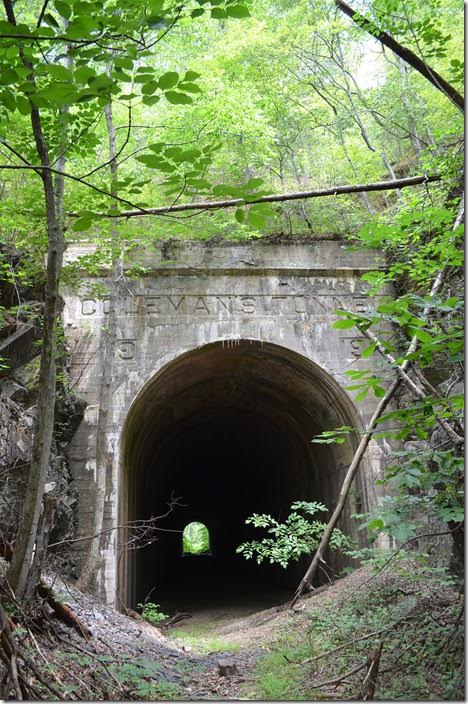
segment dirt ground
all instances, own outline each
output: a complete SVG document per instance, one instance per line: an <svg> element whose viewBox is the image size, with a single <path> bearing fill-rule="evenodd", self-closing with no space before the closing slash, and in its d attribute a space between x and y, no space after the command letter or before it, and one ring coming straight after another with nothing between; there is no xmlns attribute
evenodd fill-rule
<svg viewBox="0 0 468 704"><path fill-rule="evenodd" d="M93 634L85 649L94 654L95 661L105 656L127 668L145 668L144 679L148 686L148 695L140 697L147 700L260 700L258 684L258 668L264 657L275 652L275 643L284 638L301 639L311 625L311 609L321 612L323 606L336 613L357 594L363 594L363 589L372 579L369 567L363 567L332 584L320 588L303 598L292 609L289 602L271 604L271 594L267 606L262 598L246 599L236 603L221 598L215 603L194 603L190 616L169 627L156 628L142 620L136 620L99 603L90 595L79 592L68 584L55 582L54 590L65 599ZM436 581L418 584L417 601L424 611L443 615L450 605L459 604L462 596L451 588L439 587ZM83 650L83 639L58 621L53 628L65 644ZM405 609L415 601L414 591L408 590L404 583L396 582L396 597ZM120 698L140 698L133 680L131 694ZM86 664L91 676L96 675L96 662ZM450 622L447 627L454 634L458 623ZM48 650L51 660L57 659L57 651ZM58 673L66 680L68 675L66 667ZM335 699L336 693L334 689L326 698ZM344 688L339 698L349 698ZM183 604L188 611L191 605L189 601ZM74 663L67 661L67 667L72 668ZM83 678L83 671L79 669L79 676ZM119 699L114 692L111 699ZM279 602L279 593L273 601Z"/></svg>

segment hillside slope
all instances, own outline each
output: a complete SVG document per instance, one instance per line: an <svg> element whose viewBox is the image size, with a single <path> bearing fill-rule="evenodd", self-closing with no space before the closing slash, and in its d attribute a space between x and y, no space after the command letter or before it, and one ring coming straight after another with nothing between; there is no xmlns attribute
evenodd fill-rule
<svg viewBox="0 0 468 704"><path fill-rule="evenodd" d="M374 577L369 567L363 567L302 599L293 611L286 604L241 618L219 619L214 623L191 625L189 619L164 633L143 621L136 621L104 605L65 582L55 583L53 588L71 607L91 632L91 638L85 638L49 615L45 603L27 627L17 628L16 637L21 648L35 664L36 674L28 672L38 699L59 698L94 700L144 699L149 700L239 699L262 700L346 700L359 698L369 653L382 643L382 651L374 698L407 701L464 700L463 596L444 571L425 567L418 562L406 560L394 563L383 573ZM3 688L2 697L9 697L8 680Z"/></svg>

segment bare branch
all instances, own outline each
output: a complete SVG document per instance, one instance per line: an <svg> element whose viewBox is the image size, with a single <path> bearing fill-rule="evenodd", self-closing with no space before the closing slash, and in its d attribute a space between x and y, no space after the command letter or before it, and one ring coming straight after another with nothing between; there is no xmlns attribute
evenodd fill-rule
<svg viewBox="0 0 468 704"><path fill-rule="evenodd" d="M116 215L104 213L100 213L100 217L123 217L127 218L145 215L163 215L169 213L196 210L211 210L263 203L272 203L306 199L328 196L334 196L357 193L390 190L423 184L440 180L439 175L423 175L408 178L364 184L347 185L309 191L280 194L275 194L254 198L248 200L241 198L219 201L212 201L181 204L136 210L124 211ZM77 212L69 212L69 216L78 216Z"/></svg>

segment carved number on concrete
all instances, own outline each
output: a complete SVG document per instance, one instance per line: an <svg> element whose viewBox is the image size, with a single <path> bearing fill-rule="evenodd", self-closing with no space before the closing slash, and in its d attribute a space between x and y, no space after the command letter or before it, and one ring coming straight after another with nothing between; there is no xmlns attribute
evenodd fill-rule
<svg viewBox="0 0 468 704"><path fill-rule="evenodd" d="M362 348L361 344L359 342L364 338L360 337L340 337L340 341L344 343L344 344L348 343L351 349L351 353L354 358L359 359Z"/></svg>
<svg viewBox="0 0 468 704"><path fill-rule="evenodd" d="M118 343L117 354L121 359L126 360L132 359L134 357L135 347L135 342L132 340L119 340Z"/></svg>

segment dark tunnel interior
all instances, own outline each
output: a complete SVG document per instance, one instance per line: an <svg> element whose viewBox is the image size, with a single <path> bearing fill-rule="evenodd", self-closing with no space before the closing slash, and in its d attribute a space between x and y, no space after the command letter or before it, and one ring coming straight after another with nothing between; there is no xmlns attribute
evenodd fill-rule
<svg viewBox="0 0 468 704"><path fill-rule="evenodd" d="M279 347L244 340L229 348L216 343L183 355L165 368L141 393L130 410L123 437L123 521L132 521L165 515L172 498L178 503L159 523L158 540L137 550L127 550L121 565L120 590L126 604L134 609L151 591L151 599L169 611L182 611L217 597L226 601L247 598L260 590L270 597L271 606L290 597L307 564L305 558L287 568L248 560L235 552L239 543L265 536L264 531L245 524L245 519L254 513L268 513L281 522L287 516L294 500L316 500L330 506L338 492L344 468L352 448L352 440L339 447L311 443L312 438L321 431L345 424L354 425L353 408L346 396L323 370L299 355ZM183 555L182 532L192 520L206 524L210 537L210 555ZM341 527L350 531L349 516L345 516Z"/></svg>

